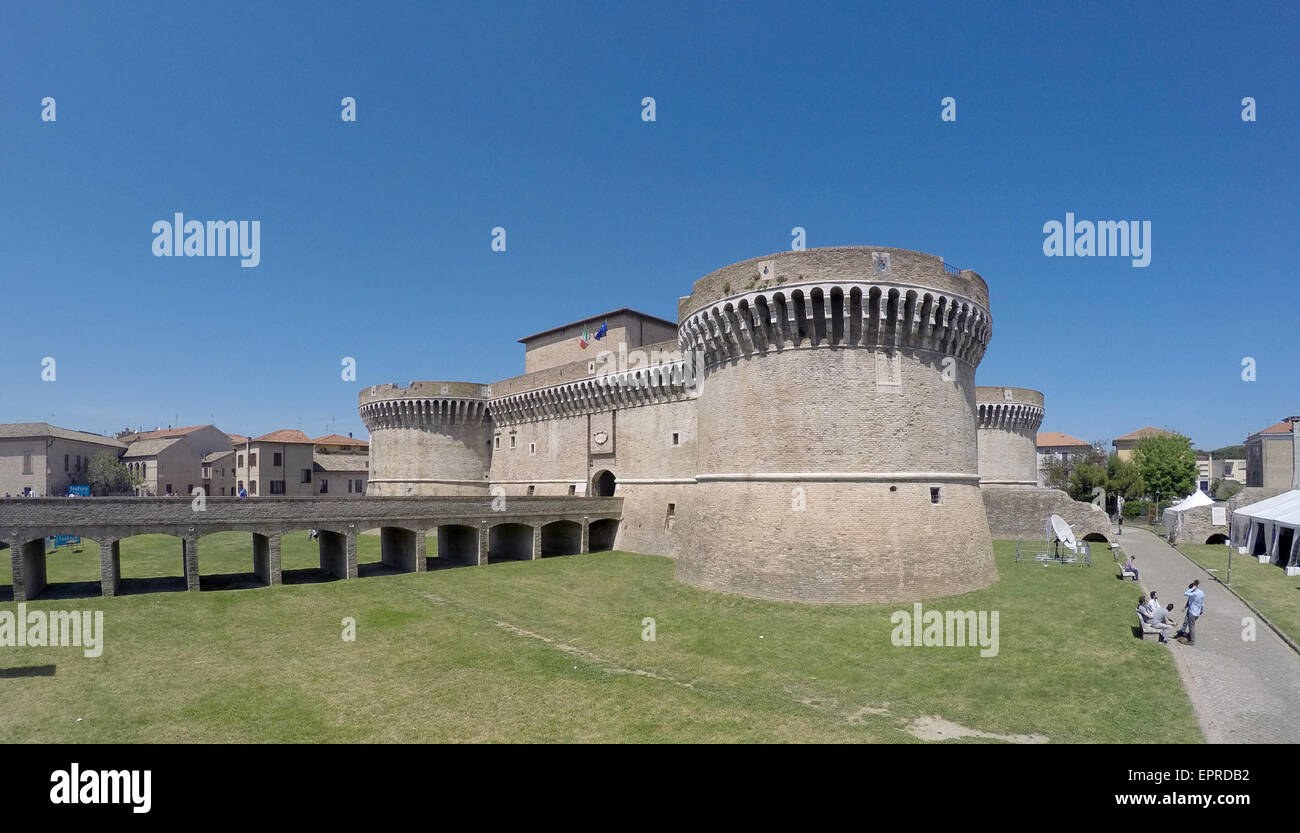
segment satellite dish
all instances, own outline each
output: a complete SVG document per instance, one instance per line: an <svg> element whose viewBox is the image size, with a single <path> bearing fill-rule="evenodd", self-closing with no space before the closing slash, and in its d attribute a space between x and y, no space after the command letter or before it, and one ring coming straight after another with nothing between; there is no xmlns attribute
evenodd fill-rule
<svg viewBox="0 0 1300 833"><path fill-rule="evenodd" d="M1071 528L1060 515L1054 514L1050 516L1049 523L1052 531L1060 542L1072 550L1076 550L1078 545Z"/></svg>

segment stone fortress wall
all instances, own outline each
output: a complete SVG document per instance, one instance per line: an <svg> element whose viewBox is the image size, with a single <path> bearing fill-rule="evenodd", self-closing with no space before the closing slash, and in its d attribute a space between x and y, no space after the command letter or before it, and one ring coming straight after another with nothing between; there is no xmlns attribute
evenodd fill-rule
<svg viewBox="0 0 1300 833"><path fill-rule="evenodd" d="M979 470L981 484L1037 487L1037 433L1044 416L1044 398L1041 392L1023 388L978 386L976 390L978 420Z"/></svg>
<svg viewBox="0 0 1300 833"><path fill-rule="evenodd" d="M624 501L617 548L675 556L679 579L705 588L770 599L847 603L915 600L981 588L996 580L982 477L1023 489L1036 483L1035 416L1041 422L1042 395L1032 390L996 388L996 403L976 393L974 374L992 335L987 284L973 271L955 269L933 255L893 248L847 247L776 253L727 266L701 278L679 303L677 341L664 341L665 321L625 310L609 314L609 338L581 351L574 336L601 324L601 316L520 340L527 344L526 374L487 385L435 381L376 386L360 392L359 411L371 434L371 494L592 495L610 487ZM1046 521L1037 500L1026 523L1038 529ZM634 359L611 363L609 350Z"/></svg>
<svg viewBox="0 0 1300 833"><path fill-rule="evenodd" d="M1045 414L1045 401L1042 392L1023 388L981 386L976 388L978 415L979 468L983 498L990 530L994 538L1041 540L1046 537L1047 519L1053 514L1060 515L1073 529L1078 540L1090 537L1110 540L1112 533L1110 519L1103 510L1088 503L1076 501L1063 491L1038 487L1036 435Z"/></svg>

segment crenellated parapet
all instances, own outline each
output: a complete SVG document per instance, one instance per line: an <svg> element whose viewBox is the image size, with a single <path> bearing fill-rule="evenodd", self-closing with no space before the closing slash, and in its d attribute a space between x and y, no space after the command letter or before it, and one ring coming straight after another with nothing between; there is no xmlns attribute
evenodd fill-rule
<svg viewBox="0 0 1300 833"><path fill-rule="evenodd" d="M694 386L690 383L685 360L655 366L632 368L619 372L496 398L490 402L491 417L498 426L560 418L676 401L694 396Z"/></svg>
<svg viewBox="0 0 1300 833"><path fill-rule="evenodd" d="M423 429L428 430L454 425L482 425L489 417L488 402L491 386L452 382L414 382L406 389L390 383L362 389L359 398L359 413L368 431L399 428Z"/></svg>
<svg viewBox="0 0 1300 833"><path fill-rule="evenodd" d="M981 484L989 485L1036 486L1038 478L1036 436L1044 417L1044 395L1039 391L1015 387L977 386L976 392L977 435Z"/></svg>
<svg viewBox="0 0 1300 833"><path fill-rule="evenodd" d="M823 281L789 284L743 292L718 299L690 313L681 324L679 339L684 351L699 351L708 367L750 355L823 347L844 348L864 347L889 350L906 349L948 355L974 366L981 360L992 334L990 311L969 297L926 287L875 280L865 273L861 280Z"/></svg>
<svg viewBox="0 0 1300 833"><path fill-rule="evenodd" d="M978 424L979 429L1000 429L1018 431L1036 431L1041 426L1045 410L1040 406L1018 403L989 403L977 402Z"/></svg>

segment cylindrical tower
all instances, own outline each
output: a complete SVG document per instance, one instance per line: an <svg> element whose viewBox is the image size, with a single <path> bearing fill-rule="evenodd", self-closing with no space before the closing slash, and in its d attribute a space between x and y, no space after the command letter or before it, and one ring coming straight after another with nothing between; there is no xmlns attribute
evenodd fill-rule
<svg viewBox="0 0 1300 833"><path fill-rule="evenodd" d="M387 383L363 389L359 395L359 413L370 434L368 494L378 496L413 495L482 495L488 492L491 423L488 408L490 388L477 384L458 382L413 382L408 389Z"/></svg>
<svg viewBox="0 0 1300 833"><path fill-rule="evenodd" d="M1041 392L1023 388L978 386L976 390L978 421L978 462L981 483L987 485L1037 487L1038 482L1037 451L1037 433L1044 416L1044 398Z"/></svg>
<svg viewBox="0 0 1300 833"><path fill-rule="evenodd" d="M706 588L768 599L852 603L913 600L983 588L997 579L989 532L978 483L974 374L992 333L986 284L977 273L948 266L938 257L901 249L849 247L779 253L727 266L696 281L693 294L679 303L680 345L704 369L698 380L698 470L693 498L684 507L676 573L681 580Z"/></svg>

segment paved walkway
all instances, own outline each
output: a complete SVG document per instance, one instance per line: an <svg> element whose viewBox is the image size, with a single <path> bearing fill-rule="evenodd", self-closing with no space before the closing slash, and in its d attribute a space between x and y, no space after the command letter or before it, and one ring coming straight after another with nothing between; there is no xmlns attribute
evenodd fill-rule
<svg viewBox="0 0 1300 833"><path fill-rule="evenodd" d="M1171 546L1149 532L1130 528L1115 539L1126 553L1135 556L1143 588L1133 594L1134 607L1139 593L1155 589L1164 604L1173 603L1177 621L1183 620L1184 592L1191 581L1199 578L1205 595L1204 613L1196 624L1196 645L1172 644L1171 649L1207 741L1214 743L1300 743L1300 720L1296 712L1300 702L1300 658L1267 625L1255 619L1255 641L1242 641L1243 619L1255 617L1249 608Z"/></svg>

